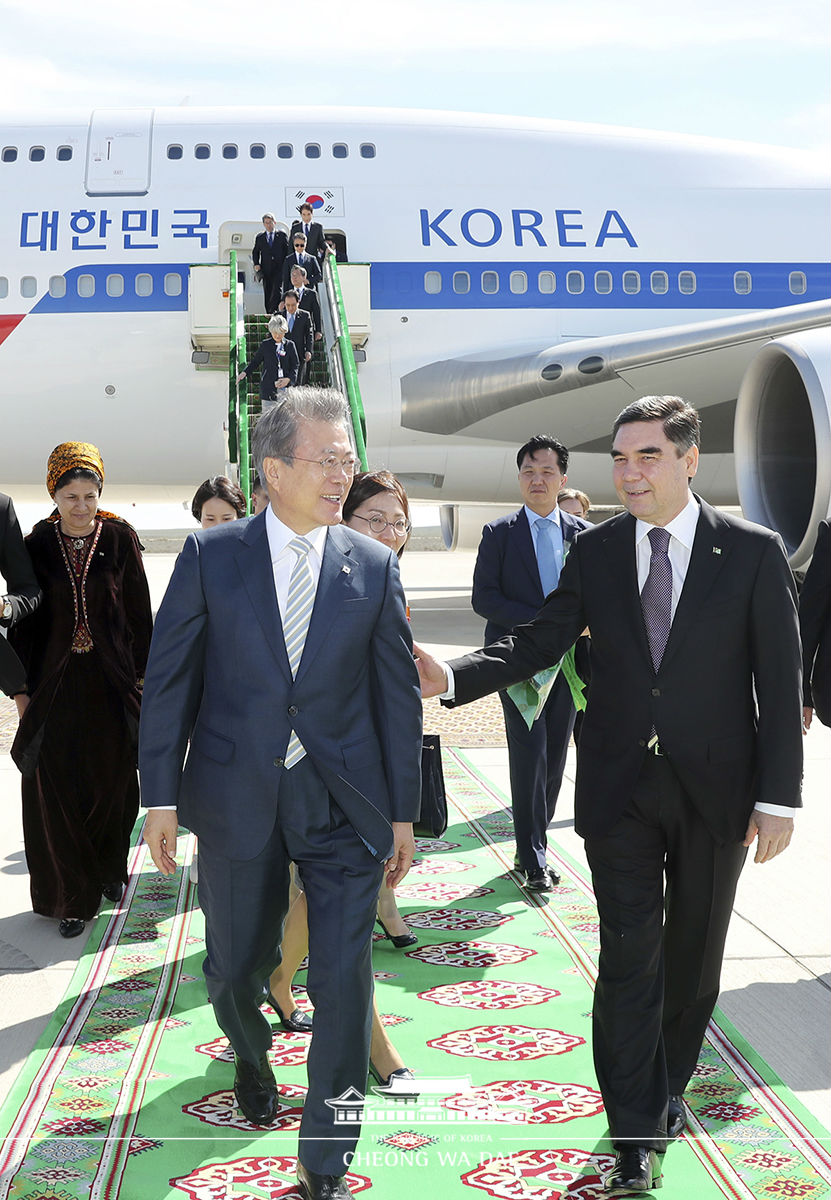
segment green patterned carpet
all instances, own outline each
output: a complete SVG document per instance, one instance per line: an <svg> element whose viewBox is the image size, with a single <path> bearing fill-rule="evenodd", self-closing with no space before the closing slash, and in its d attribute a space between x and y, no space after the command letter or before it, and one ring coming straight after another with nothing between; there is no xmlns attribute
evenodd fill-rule
<svg viewBox="0 0 831 1200"><path fill-rule="evenodd" d="M553 896L527 897L512 874L512 828L504 797L479 776L460 752L445 751L446 782L453 807L450 827L441 841L419 843L418 861L399 892L399 903L420 943L406 954L379 940L374 953L379 1008L399 1050L428 1090L416 1101L392 1101L367 1090L363 1133L348 1179L353 1192L379 1200L477 1200L596 1200L613 1156L591 1062L589 1017L599 929L591 891L575 863L553 854L564 880ZM157 875L142 843L134 849L130 887L121 909L99 919L64 1003L0 1111L0 1200L297 1200L294 1178L297 1128L306 1084L307 1036L275 1031L271 1056L282 1093L278 1124L267 1132L250 1127L235 1107L230 1052L212 1019L201 976L203 922L186 870L170 880ZM831 1155L827 1136L726 1023L713 1024L688 1095L693 1117L691 1130L665 1156L665 1195L682 1200L823 1200L831 1196ZM194 842L182 834L178 856L188 862ZM308 1008L300 971L297 1001Z"/></svg>

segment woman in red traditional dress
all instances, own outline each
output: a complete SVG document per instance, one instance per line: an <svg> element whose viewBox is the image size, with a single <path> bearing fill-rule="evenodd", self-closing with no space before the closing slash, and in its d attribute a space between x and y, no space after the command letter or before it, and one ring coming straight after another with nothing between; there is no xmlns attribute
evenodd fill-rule
<svg viewBox="0 0 831 1200"><path fill-rule="evenodd" d="M11 753L22 773L23 823L33 911L58 920L61 936L76 937L96 914L103 896L116 903L127 880L127 855L139 804L136 752L141 689L152 628L150 600L137 534L128 523L98 507L105 473L99 450L89 443L69 442L56 447L47 464L47 488L57 507L51 516L37 524L25 540L44 599L39 609L13 630L11 640L26 668L30 692Z"/></svg>

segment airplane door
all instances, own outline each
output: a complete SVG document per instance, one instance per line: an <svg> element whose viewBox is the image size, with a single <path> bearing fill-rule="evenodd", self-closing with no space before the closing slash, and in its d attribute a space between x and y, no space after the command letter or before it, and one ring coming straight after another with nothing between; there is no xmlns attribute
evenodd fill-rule
<svg viewBox="0 0 831 1200"><path fill-rule="evenodd" d="M153 109L148 108L94 110L91 116L88 137L85 186L88 196L125 195L146 195L150 185L150 161L152 137Z"/></svg>

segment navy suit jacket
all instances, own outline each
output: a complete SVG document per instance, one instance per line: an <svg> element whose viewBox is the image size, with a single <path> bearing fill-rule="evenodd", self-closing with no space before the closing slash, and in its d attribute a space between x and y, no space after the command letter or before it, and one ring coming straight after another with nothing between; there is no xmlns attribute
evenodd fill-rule
<svg viewBox="0 0 831 1200"><path fill-rule="evenodd" d="M474 571L471 601L474 611L486 620L485 642L497 641L515 626L530 621L543 605L545 598L540 580L533 538L525 507L484 526ZM571 543L581 529L589 528L589 522L560 510L559 514L564 541Z"/></svg>
<svg viewBox="0 0 831 1200"><path fill-rule="evenodd" d="M295 266L301 266L307 271L307 286L313 287L321 281L322 275L318 259L307 252L302 256L302 261L298 263L295 251L291 247L283 263L282 272L282 279L283 293L291 286L291 269Z"/></svg>
<svg viewBox="0 0 831 1200"><path fill-rule="evenodd" d="M248 860L262 851L274 827L284 757L292 728L296 730L306 751L340 809L380 861L392 850L391 821L414 821L420 808L421 699L396 557L379 542L339 525L328 530L314 607L297 677L292 679L284 643L263 514L188 536L156 619L145 681L140 732L141 798L144 806L177 805L180 822L230 859Z"/></svg>
<svg viewBox="0 0 831 1200"><path fill-rule="evenodd" d="M270 400L275 398L275 388L279 376L277 342L269 335L261 344L258 350L242 371L247 377L256 366L261 366L261 374L259 392L261 398ZM300 361L295 342L285 335L281 344L284 353L278 357L282 366L282 374L290 380L290 387L297 384Z"/></svg>
<svg viewBox="0 0 831 1200"><path fill-rule="evenodd" d="M311 221L307 235L306 252L320 260L325 256L326 244L324 230L320 223ZM292 223L290 234L290 239L298 232L304 232L302 220L297 220Z"/></svg>
<svg viewBox="0 0 831 1200"><path fill-rule="evenodd" d="M568 555L558 585L535 618L496 643L449 664L455 673L456 703L464 703L523 680L557 661L587 625L592 638L592 685L579 742L575 799L576 829L582 835L603 834L615 824L628 803L642 767L651 730L655 731L688 795L717 842L741 841L756 802L799 807L802 767L801 660L795 587L780 537L770 531L718 511L699 499L701 509L687 574L659 671L654 671L638 592L633 519L627 512L581 532Z"/></svg>
<svg viewBox="0 0 831 1200"><path fill-rule="evenodd" d="M823 724L831 726L831 530L827 519L820 522L811 562L805 578L800 597L800 626L803 648L803 665L804 705L815 709Z"/></svg>

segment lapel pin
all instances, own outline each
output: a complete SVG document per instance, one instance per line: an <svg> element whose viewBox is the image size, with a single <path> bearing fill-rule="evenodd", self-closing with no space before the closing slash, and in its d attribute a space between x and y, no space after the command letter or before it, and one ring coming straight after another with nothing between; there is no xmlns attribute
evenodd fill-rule
<svg viewBox="0 0 831 1200"><path fill-rule="evenodd" d="M351 573L351 569L349 566L343 565L341 569L342 573L349 574Z"/></svg>
<svg viewBox="0 0 831 1200"><path fill-rule="evenodd" d="M722 549L719 547L715 547L715 545L712 549L713 554L719 555L722 553Z"/></svg>

